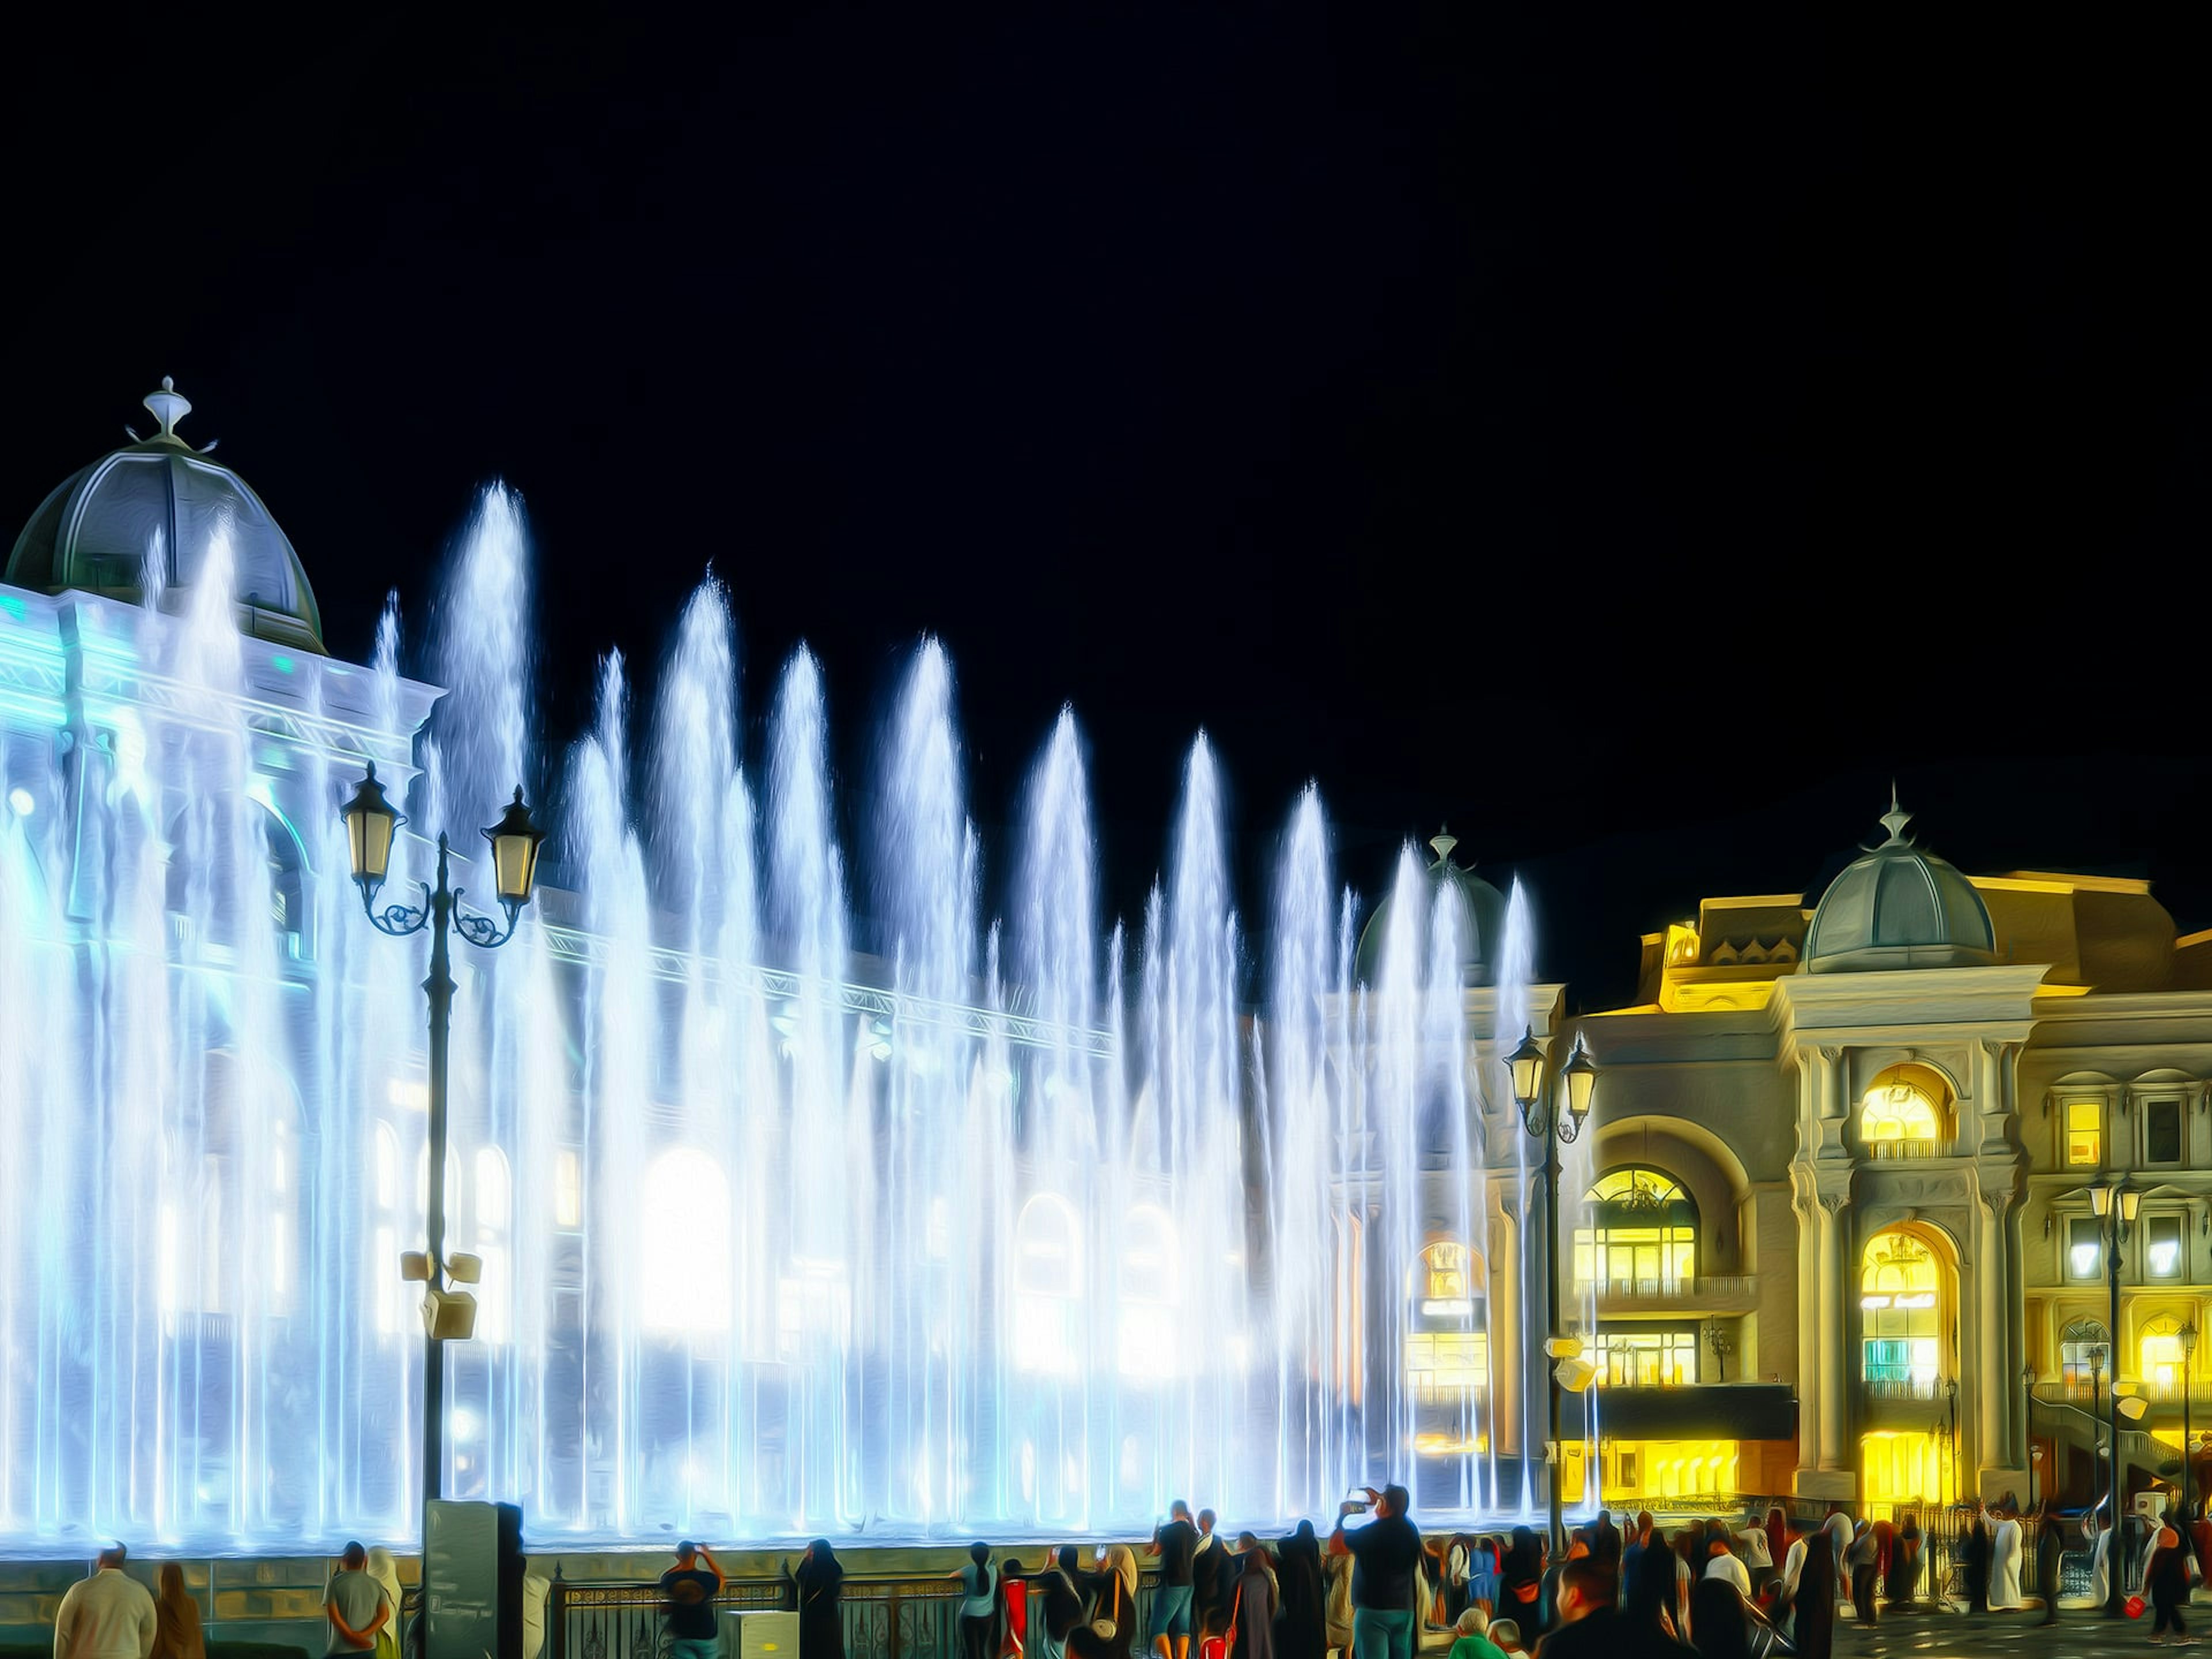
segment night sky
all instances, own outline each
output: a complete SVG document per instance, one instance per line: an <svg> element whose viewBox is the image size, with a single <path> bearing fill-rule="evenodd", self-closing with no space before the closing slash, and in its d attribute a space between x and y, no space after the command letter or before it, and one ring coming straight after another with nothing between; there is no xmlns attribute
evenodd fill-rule
<svg viewBox="0 0 2212 1659"><path fill-rule="evenodd" d="M1538 966L1596 1007L1632 990L1636 937L1717 892L1819 891L1900 787L1926 844L1972 872L2052 867L2148 875L2184 929L2212 926L2204 564L2212 514L2212 273L2203 46L2085 12L1951 24L1923 8L1829 32L1771 11L1734 20L1456 3L1424 7L1121 9L902 7L878 15L737 6L708 33L662 19L573 27L543 8L507 33L451 8L434 27L374 9L224 32L209 9L93 14L85 35L15 42L5 109L11 247L0 514L14 533L52 483L116 441L162 373L198 405L185 430L254 483L307 562L334 653L362 660L389 587L422 638L440 560L483 480L502 477L526 497L541 558L544 775L584 719L597 655L618 645L648 681L684 597L711 563L737 608L755 753L779 663L804 638L825 661L849 818L865 811L872 726L916 636L939 633L958 669L975 805L1003 874L1018 788L1063 699L1086 724L1113 908L1133 915L1167 845L1184 749L1203 726L1229 771L1248 913L1297 786L1319 780L1347 881L1379 890L1398 840L1449 823L1486 874L1528 878L1545 933Z"/></svg>

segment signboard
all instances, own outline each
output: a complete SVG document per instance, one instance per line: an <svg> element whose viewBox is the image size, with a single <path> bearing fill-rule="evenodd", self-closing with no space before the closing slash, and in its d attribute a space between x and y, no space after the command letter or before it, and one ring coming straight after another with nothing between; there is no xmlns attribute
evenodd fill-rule
<svg viewBox="0 0 2212 1659"><path fill-rule="evenodd" d="M422 1579L421 1659L522 1659L520 1511L515 1505L436 1500L426 1504Z"/></svg>

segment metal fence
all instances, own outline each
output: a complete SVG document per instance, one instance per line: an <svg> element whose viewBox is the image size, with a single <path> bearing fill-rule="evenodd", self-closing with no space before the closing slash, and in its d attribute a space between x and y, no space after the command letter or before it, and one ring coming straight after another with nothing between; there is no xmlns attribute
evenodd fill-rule
<svg viewBox="0 0 2212 1659"><path fill-rule="evenodd" d="M847 1659L957 1659L959 1650L958 1610L964 1591L950 1578L853 1575L843 1579L840 1603ZM546 1619L550 1659L657 1659L664 1650L664 1597L657 1584L648 1583L580 1584L556 1578L550 1594ZM796 1588L788 1578L729 1580L716 1603L719 1613L737 1614L796 1610ZM1149 1627L1150 1601L1158 1577L1155 1571L1140 1575L1135 1617L1126 1623L1134 1652L1136 1633Z"/></svg>

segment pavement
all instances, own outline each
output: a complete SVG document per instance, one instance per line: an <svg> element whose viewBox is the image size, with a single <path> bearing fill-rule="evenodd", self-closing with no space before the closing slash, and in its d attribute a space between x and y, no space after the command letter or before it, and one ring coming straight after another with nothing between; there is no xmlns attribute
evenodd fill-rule
<svg viewBox="0 0 2212 1659"><path fill-rule="evenodd" d="M2108 1619L2099 1607L2062 1601L2058 1624L2045 1626L2041 1608L1970 1616L1955 1607L1941 1610L1923 1608L1882 1616L1875 1631L1859 1630L1840 1613L1834 1632L1834 1653L1843 1659L1979 1659L1983 1656L2094 1659L2095 1656L2127 1654L2137 1659L2156 1650L2148 1639L2152 1625L2148 1612L2142 1620ZM2212 1602L2199 1602L2188 1611L2191 1635L2203 1635L2207 1659L2212 1659Z"/></svg>

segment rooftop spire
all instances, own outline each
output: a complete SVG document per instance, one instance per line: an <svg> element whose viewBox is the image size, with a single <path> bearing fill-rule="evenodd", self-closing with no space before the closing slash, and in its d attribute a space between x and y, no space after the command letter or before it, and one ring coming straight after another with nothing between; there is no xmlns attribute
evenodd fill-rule
<svg viewBox="0 0 2212 1659"><path fill-rule="evenodd" d="M1439 866L1449 865L1450 853L1457 844L1457 839L1449 834L1446 826L1440 826L1439 833L1430 840L1429 844L1436 854Z"/></svg>
<svg viewBox="0 0 2212 1659"><path fill-rule="evenodd" d="M160 390L145 397L143 405L155 416L161 426L160 436L174 439L174 426L191 411L191 406L186 398L174 392L173 378L166 375L161 380Z"/></svg>
<svg viewBox="0 0 2212 1659"><path fill-rule="evenodd" d="M1890 831L1889 845L1904 842L1903 830L1911 815L1903 811L1899 804L1895 783L1893 780L1891 809L1880 820Z"/></svg>

